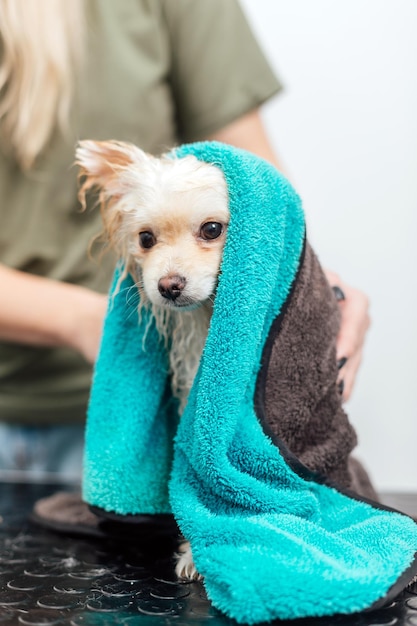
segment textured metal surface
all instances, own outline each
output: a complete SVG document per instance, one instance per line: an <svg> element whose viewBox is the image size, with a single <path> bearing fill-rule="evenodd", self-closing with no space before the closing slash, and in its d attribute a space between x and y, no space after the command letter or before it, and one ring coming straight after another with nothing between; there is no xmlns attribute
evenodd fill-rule
<svg viewBox="0 0 417 626"><path fill-rule="evenodd" d="M71 538L43 530L29 523L27 517L35 500L57 491L58 486L8 484L0 484L0 626L48 626L151 626L159 624L171 626L197 625L230 626L234 624L211 607L200 583L179 584L174 575L170 542L148 536L144 546L133 536L124 537L124 541ZM303 626L372 626L417 625L417 585L409 591L404 593L390 606L379 611L346 617L301 620L279 623Z"/></svg>

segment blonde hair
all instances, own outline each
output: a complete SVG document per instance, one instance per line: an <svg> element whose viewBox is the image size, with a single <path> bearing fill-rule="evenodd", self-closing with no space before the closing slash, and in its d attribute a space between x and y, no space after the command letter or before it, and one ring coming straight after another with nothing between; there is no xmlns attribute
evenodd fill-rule
<svg viewBox="0 0 417 626"><path fill-rule="evenodd" d="M56 127L65 133L69 127L69 118L75 83L75 75L81 63L84 39L83 34L84 29L83 0L0 0L0 125L2 141L7 145L23 169L32 167L37 156L42 152Z"/></svg>

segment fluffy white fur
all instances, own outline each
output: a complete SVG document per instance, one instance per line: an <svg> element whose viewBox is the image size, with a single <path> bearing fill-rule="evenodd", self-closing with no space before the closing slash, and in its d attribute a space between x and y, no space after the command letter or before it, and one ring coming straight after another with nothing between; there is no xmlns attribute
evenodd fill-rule
<svg viewBox="0 0 417 626"><path fill-rule="evenodd" d="M192 156L181 159L152 157L133 145L114 141L98 142L88 140L80 142L76 155L81 177L85 177L80 190L80 198L84 207L86 193L93 189L98 190L106 239L124 261L126 273L131 273L141 294L141 307L149 307L162 338L170 348L170 374L173 394L180 400L180 410L184 409L199 363L206 339L229 217L227 187L222 172L212 165L202 163ZM198 576L193 563L190 546L182 543L176 570L179 576L194 578Z"/></svg>

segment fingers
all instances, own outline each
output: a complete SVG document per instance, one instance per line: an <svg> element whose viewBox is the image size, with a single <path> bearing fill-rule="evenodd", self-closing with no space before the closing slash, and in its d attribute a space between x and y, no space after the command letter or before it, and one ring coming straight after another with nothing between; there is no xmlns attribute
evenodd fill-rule
<svg viewBox="0 0 417 626"><path fill-rule="evenodd" d="M348 400L352 393L357 373L359 369L362 359L362 349L353 356L348 360L346 365L343 370L339 375L339 383L343 381L343 387L341 393L342 397L344 401Z"/></svg>
<svg viewBox="0 0 417 626"><path fill-rule="evenodd" d="M370 324L369 309L369 302L367 296L361 291L346 284L334 272L325 272L339 305L341 314L341 322L339 334L337 340L337 357L339 370L338 385L344 401L348 400L352 392L358 370L360 366L366 334Z"/></svg>

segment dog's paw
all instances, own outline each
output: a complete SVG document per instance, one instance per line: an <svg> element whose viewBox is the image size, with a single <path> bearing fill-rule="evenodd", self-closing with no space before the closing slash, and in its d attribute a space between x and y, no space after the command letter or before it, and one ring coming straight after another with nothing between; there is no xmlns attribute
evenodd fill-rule
<svg viewBox="0 0 417 626"><path fill-rule="evenodd" d="M193 559L191 548L189 542L183 542L179 547L178 554L176 554L177 561L175 570L177 577L183 579L197 581L202 579L195 566Z"/></svg>

